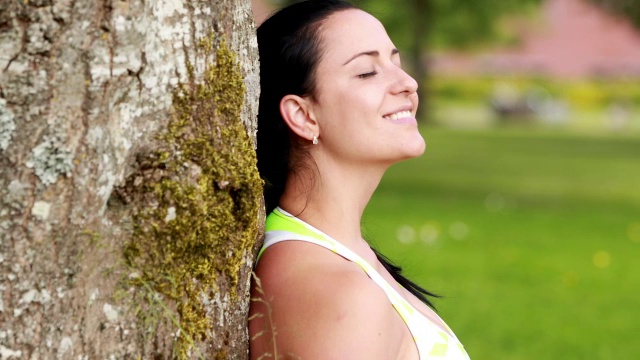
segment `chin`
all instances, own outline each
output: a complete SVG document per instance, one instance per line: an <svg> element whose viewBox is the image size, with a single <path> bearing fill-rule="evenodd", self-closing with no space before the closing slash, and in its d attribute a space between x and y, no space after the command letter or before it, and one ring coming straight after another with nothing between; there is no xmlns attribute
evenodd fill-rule
<svg viewBox="0 0 640 360"><path fill-rule="evenodd" d="M424 154L426 148L426 144L423 138L420 137L414 141L403 144L402 152L398 158L393 162L398 162L418 157Z"/></svg>
<svg viewBox="0 0 640 360"><path fill-rule="evenodd" d="M415 140L409 143L405 144L408 155L407 159L408 158L414 158L420 156L424 154L426 148L426 144L424 139L423 139L421 135L418 135L415 139Z"/></svg>

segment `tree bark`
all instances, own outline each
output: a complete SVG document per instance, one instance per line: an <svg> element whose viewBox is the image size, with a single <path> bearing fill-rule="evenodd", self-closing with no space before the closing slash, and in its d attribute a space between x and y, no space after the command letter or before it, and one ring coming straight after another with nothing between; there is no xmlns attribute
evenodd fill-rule
<svg viewBox="0 0 640 360"><path fill-rule="evenodd" d="M254 148L259 84L257 45L249 0L91 0L0 0L0 253L0 359L212 358L246 359L248 352L246 321L250 275L263 215L260 182L255 166Z"/></svg>

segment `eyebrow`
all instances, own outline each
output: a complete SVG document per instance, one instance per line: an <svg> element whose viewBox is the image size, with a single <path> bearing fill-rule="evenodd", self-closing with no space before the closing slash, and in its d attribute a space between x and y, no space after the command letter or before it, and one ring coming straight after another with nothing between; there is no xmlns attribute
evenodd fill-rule
<svg viewBox="0 0 640 360"><path fill-rule="evenodd" d="M361 56L373 56L377 57L381 55L380 54L379 51L375 50L371 51L367 51L356 54L344 63L343 66L346 65L355 59ZM394 55L399 53L399 49L395 48L391 51L391 55Z"/></svg>

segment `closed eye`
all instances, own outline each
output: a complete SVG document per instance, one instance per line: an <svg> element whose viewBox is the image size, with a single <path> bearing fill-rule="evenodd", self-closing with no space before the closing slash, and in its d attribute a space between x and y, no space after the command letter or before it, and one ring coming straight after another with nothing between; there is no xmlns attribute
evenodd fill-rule
<svg viewBox="0 0 640 360"><path fill-rule="evenodd" d="M371 72L366 73L362 74L356 76L361 79L366 79L376 75L377 73L376 71L373 71Z"/></svg>

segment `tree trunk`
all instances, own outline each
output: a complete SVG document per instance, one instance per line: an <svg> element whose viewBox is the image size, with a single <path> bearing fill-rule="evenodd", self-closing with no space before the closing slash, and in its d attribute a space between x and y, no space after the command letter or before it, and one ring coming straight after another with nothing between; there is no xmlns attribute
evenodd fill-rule
<svg viewBox="0 0 640 360"><path fill-rule="evenodd" d="M261 183L255 167L254 146L259 85L257 46L249 0L88 0L0 0L0 275L0 359L214 358L246 359L248 351L246 323L250 274L262 216Z"/></svg>
<svg viewBox="0 0 640 360"><path fill-rule="evenodd" d="M614 14L621 16L625 18L629 19L636 28L640 29L640 5L637 0L589 0L598 6L607 10Z"/></svg>
<svg viewBox="0 0 640 360"><path fill-rule="evenodd" d="M420 106L418 107L417 118L422 123L428 123L429 102L428 79L428 69L425 60L427 52L428 30L431 25L432 15L432 8L429 0L412 0L411 6L414 19L412 31L412 47L411 52L414 76L419 85L418 93L420 101Z"/></svg>

